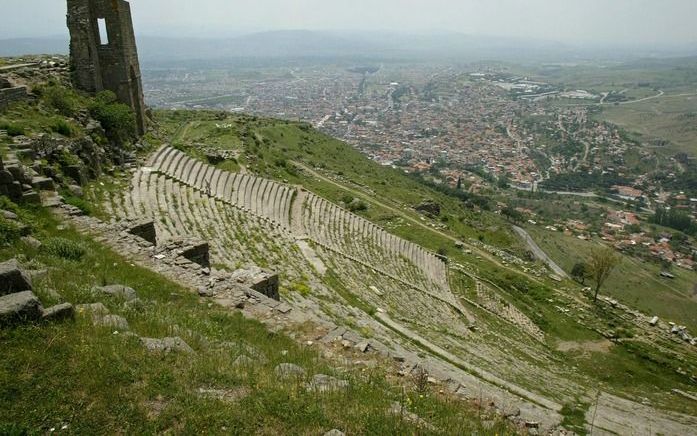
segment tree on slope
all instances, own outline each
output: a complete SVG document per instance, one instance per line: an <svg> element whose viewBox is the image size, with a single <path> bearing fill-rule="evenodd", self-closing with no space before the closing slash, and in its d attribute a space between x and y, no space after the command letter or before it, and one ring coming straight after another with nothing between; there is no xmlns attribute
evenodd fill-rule
<svg viewBox="0 0 697 436"><path fill-rule="evenodd" d="M593 250L588 260L587 265L589 276L595 282L594 297L594 302L596 301L601 288L620 261L619 257L615 253L611 248L604 247Z"/></svg>

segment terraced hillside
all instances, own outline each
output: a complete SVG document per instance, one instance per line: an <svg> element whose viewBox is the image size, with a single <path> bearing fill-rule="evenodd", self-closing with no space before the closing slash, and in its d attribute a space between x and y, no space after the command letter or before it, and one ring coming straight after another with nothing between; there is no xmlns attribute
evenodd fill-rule
<svg viewBox="0 0 697 436"><path fill-rule="evenodd" d="M465 311L448 288L448 273L444 260L414 244L392 235L368 221L302 189L246 174L224 172L193 158L171 147L163 147L151 158L149 163L134 174L130 194L107 203L107 209L123 219L155 218L158 235L164 240L195 236L211 243L213 264L225 269L235 269L249 260L258 265L279 267L290 283L310 282L316 287L328 271L336 273L349 289L361 289L360 298L372 307L396 308L409 316L427 315L437 309L438 313L431 316L434 323L444 316L453 324ZM467 330L462 326L457 329L464 335Z"/></svg>
<svg viewBox="0 0 697 436"><path fill-rule="evenodd" d="M296 310L300 319L346 327L359 333L358 341L407 363L406 374L417 364L455 392L468 398L486 397L501 410L520 410L521 419L551 428L563 421L566 404L590 403L589 375L562 363L558 354L548 346L550 339L503 288L478 274L474 266L454 262L449 266L441 257L393 234L306 189L242 172L226 172L171 147L165 146L156 151L143 166L134 171L128 191L108 196L104 209L117 220L152 218L162 241L193 236L210 242L214 269L232 270L253 265L272 268L282 274L282 298ZM581 409L588 422L593 417L611 423L618 416L642 414L655 416L649 425L672 425L681 430L690 419L686 414L675 423L647 406L633 404L618 411L610 400L602 409ZM560 292L553 294L559 305L576 305L573 299ZM578 332L578 339L595 340L595 334ZM333 340L331 331L324 340Z"/></svg>

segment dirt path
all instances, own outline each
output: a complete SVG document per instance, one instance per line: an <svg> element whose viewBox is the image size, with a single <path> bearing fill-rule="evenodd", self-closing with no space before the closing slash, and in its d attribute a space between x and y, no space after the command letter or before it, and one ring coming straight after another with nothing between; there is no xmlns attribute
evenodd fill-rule
<svg viewBox="0 0 697 436"><path fill-rule="evenodd" d="M528 233L522 228L517 226L513 226L514 231L524 240L527 245L532 251L535 257L543 261L554 273L563 278L568 278L568 276L564 270L560 267L539 247Z"/></svg>

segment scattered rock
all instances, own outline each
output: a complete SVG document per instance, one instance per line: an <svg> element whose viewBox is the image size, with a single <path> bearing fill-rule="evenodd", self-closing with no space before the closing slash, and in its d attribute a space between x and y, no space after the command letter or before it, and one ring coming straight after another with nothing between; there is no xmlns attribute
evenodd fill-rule
<svg viewBox="0 0 697 436"><path fill-rule="evenodd" d="M238 368L249 368L255 365L256 361L249 357L245 355L240 355L232 364L233 367Z"/></svg>
<svg viewBox="0 0 697 436"><path fill-rule="evenodd" d="M420 212L424 212L430 215L435 216L439 216L441 212L441 206L438 204L430 200L427 200L416 206L415 209Z"/></svg>
<svg viewBox="0 0 697 436"><path fill-rule="evenodd" d="M97 316L94 319L94 324L105 327L109 327L119 331L129 331L129 326L128 321L124 318L118 315L111 315Z"/></svg>
<svg viewBox="0 0 697 436"><path fill-rule="evenodd" d="M274 309L282 314L288 314L292 309L289 305L285 303L282 303Z"/></svg>
<svg viewBox="0 0 697 436"><path fill-rule="evenodd" d="M42 244L40 241L31 236L25 236L20 239L26 244L26 245L32 248L37 249L41 248Z"/></svg>
<svg viewBox="0 0 697 436"><path fill-rule="evenodd" d="M199 396L206 398L210 398L222 401L228 403L234 403L249 395L250 391L248 387L238 387L230 389L202 388L204 387L198 389Z"/></svg>
<svg viewBox="0 0 697 436"><path fill-rule="evenodd" d="M355 346L356 349L362 353L365 353L369 351L371 347L369 343L367 342L361 342Z"/></svg>
<svg viewBox="0 0 697 436"><path fill-rule="evenodd" d="M525 423L525 427L529 429L535 429L539 428L540 424L539 422L533 421L526 421Z"/></svg>
<svg viewBox="0 0 697 436"><path fill-rule="evenodd" d="M396 416L400 416L407 421L412 423L418 426L432 431L436 431L435 427L414 413L408 411L404 406L397 402L393 402L391 406L388 410L388 413Z"/></svg>
<svg viewBox="0 0 697 436"><path fill-rule="evenodd" d="M74 319L75 315L75 309L72 304L68 303L64 303L52 307L43 311L42 319L46 321L61 321L70 319Z"/></svg>
<svg viewBox="0 0 697 436"><path fill-rule="evenodd" d="M50 288L43 292L47 295L46 296L53 300L57 301L61 301L62 300L62 296L54 289Z"/></svg>
<svg viewBox="0 0 697 436"><path fill-rule="evenodd" d="M306 373L305 369L297 365L290 363L281 363L275 367L275 374L281 378L297 378L304 377Z"/></svg>
<svg viewBox="0 0 697 436"><path fill-rule="evenodd" d="M505 407L500 410L501 415L505 418L518 417L521 413L520 408L513 406L509 406L511 407Z"/></svg>
<svg viewBox="0 0 697 436"><path fill-rule="evenodd" d="M32 290L32 285L30 277L23 270L16 259L12 259L0 264L0 296L15 293Z"/></svg>
<svg viewBox="0 0 697 436"><path fill-rule="evenodd" d="M85 304L77 305L76 308L78 313L89 313L93 315L105 315L109 313L108 308L101 303L94 303L92 304Z"/></svg>
<svg viewBox="0 0 697 436"><path fill-rule="evenodd" d="M206 287L201 287L198 292L199 296L204 297L210 298L215 296L215 292L214 289Z"/></svg>
<svg viewBox="0 0 697 436"><path fill-rule="evenodd" d="M84 194L82 188L78 185L72 185L72 184L68 186L68 190L70 193L72 195L79 198L82 198Z"/></svg>
<svg viewBox="0 0 697 436"><path fill-rule="evenodd" d="M53 179L46 177L34 177L32 180L32 186L36 189L40 191L55 191L55 185Z"/></svg>
<svg viewBox="0 0 697 436"><path fill-rule="evenodd" d="M312 379L307 385L307 390L322 393L329 392L333 392L341 390L348 388L349 384L348 381L339 379L323 374L317 374L312 377Z"/></svg>
<svg viewBox="0 0 697 436"><path fill-rule="evenodd" d="M18 220L18 215L12 212L4 210L2 210L1 212L0 210L0 215L4 218L8 220Z"/></svg>
<svg viewBox="0 0 697 436"><path fill-rule="evenodd" d="M37 297L30 291L25 291L2 296L0 298L0 325L9 325L35 321L41 319L43 313L43 309L41 304Z"/></svg>
<svg viewBox="0 0 697 436"><path fill-rule="evenodd" d="M37 270L30 270L26 271L26 273L30 278L32 282L43 279L48 276L48 270L46 269L41 269Z"/></svg>
<svg viewBox="0 0 697 436"><path fill-rule="evenodd" d="M333 342L341 338L346 331L346 328L342 327L336 327L335 329L331 331L321 339L321 342L324 343L328 344Z"/></svg>
<svg viewBox="0 0 697 436"><path fill-rule="evenodd" d="M146 348L148 351L155 352L161 352L166 353L173 352L194 353L194 351L185 341L178 337L168 337L160 339L148 338L140 338L141 342Z"/></svg>
<svg viewBox="0 0 697 436"><path fill-rule="evenodd" d="M122 298L128 301L133 300L137 298L137 294L135 290L129 287L121 285L111 285L107 286L99 287L96 286L91 289L95 293L100 293L119 298Z"/></svg>

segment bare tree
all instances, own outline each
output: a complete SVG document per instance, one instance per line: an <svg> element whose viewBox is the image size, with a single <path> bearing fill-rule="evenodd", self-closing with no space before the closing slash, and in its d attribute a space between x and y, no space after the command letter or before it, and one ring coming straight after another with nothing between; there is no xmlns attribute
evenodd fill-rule
<svg viewBox="0 0 697 436"><path fill-rule="evenodd" d="M595 249L592 251L587 263L588 272L591 279L595 282L594 297L594 302L597 301L598 294L601 288L608 278L614 269L619 264L620 259L611 248L604 247L604 248Z"/></svg>

